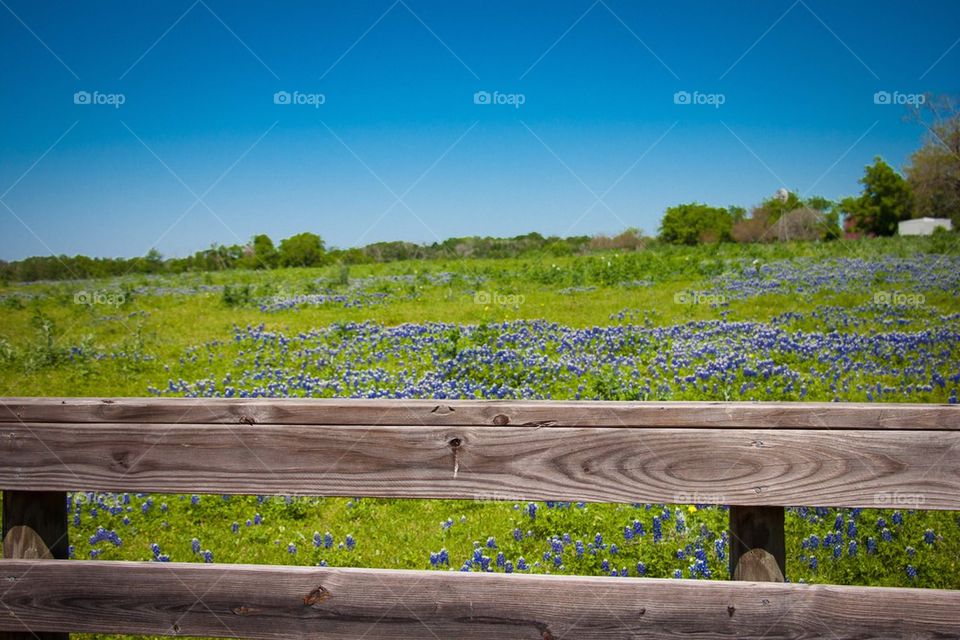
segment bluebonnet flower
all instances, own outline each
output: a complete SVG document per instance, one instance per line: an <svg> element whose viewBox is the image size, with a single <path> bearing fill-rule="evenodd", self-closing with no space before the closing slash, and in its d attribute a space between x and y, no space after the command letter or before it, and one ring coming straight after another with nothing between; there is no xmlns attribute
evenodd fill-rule
<svg viewBox="0 0 960 640"><path fill-rule="evenodd" d="M240 528L240 527L239 523L235 522L233 522L231 526L231 529L233 533L238 533Z"/></svg>
<svg viewBox="0 0 960 640"><path fill-rule="evenodd" d="M637 572L638 576L642 576L646 575L646 565L642 561L638 561L636 567Z"/></svg>
<svg viewBox="0 0 960 640"><path fill-rule="evenodd" d="M881 539L886 542L890 542L893 538L891 530L888 528L884 527L881 532Z"/></svg>
<svg viewBox="0 0 960 640"><path fill-rule="evenodd" d="M297 553L297 546L292 542L288 544L287 550L289 554L294 555Z"/></svg>
<svg viewBox="0 0 960 640"><path fill-rule="evenodd" d="M877 545L876 540L872 537L868 537L866 541L867 553L870 554L875 554L877 551Z"/></svg>
<svg viewBox="0 0 960 640"><path fill-rule="evenodd" d="M489 538L488 536L486 543L486 547L492 549L496 549L497 545L494 537L490 536Z"/></svg>
<svg viewBox="0 0 960 640"><path fill-rule="evenodd" d="M504 565L504 572L509 574L514 572L514 566L511 561L507 560Z"/></svg>
<svg viewBox="0 0 960 640"><path fill-rule="evenodd" d="M679 569L675 569L673 574L673 578L676 579L681 579L682 577L682 571Z"/></svg>
<svg viewBox="0 0 960 640"><path fill-rule="evenodd" d="M213 563L213 555L212 551L208 550L206 550L202 552L202 556L205 563Z"/></svg>
<svg viewBox="0 0 960 640"><path fill-rule="evenodd" d="M933 545L936 539L935 534L933 530L929 528L925 530L923 538L924 542L928 545Z"/></svg>
<svg viewBox="0 0 960 640"><path fill-rule="evenodd" d="M601 569L605 572L609 572L610 570L610 565L608 560L604 559L601 563Z"/></svg>
<svg viewBox="0 0 960 640"><path fill-rule="evenodd" d="M903 525L903 517L901 511L895 511L892 515L892 522L897 525Z"/></svg>
<svg viewBox="0 0 960 640"><path fill-rule="evenodd" d="M521 541L523 537L523 533L522 532L519 528L515 528L513 531L513 536L515 541Z"/></svg>
<svg viewBox="0 0 960 640"><path fill-rule="evenodd" d="M916 552L915 548L911 546L906 546L905 551L906 555L911 558L915 556Z"/></svg>
<svg viewBox="0 0 960 640"><path fill-rule="evenodd" d="M858 549L857 540L850 540L848 544L848 557L856 557Z"/></svg>
<svg viewBox="0 0 960 640"><path fill-rule="evenodd" d="M531 520L535 520L537 511L537 505L531 501L527 506L527 513Z"/></svg>
<svg viewBox="0 0 960 640"><path fill-rule="evenodd" d="M201 546L200 542L197 538L193 538L191 542L191 547L194 554L198 554L201 550Z"/></svg>
<svg viewBox="0 0 960 640"><path fill-rule="evenodd" d="M191 504L194 505L198 505L200 502L200 496L196 495L192 495L191 498Z"/></svg>
<svg viewBox="0 0 960 640"><path fill-rule="evenodd" d="M334 540L332 534L329 532L325 532L323 539L323 544L324 548L332 548Z"/></svg>
<svg viewBox="0 0 960 640"><path fill-rule="evenodd" d="M524 558L522 556L518 558L516 569L521 571L526 570L529 568Z"/></svg>
<svg viewBox="0 0 960 640"><path fill-rule="evenodd" d="M916 568L912 565L908 564L906 567L906 571L908 578L912 580L917 577L917 572Z"/></svg>

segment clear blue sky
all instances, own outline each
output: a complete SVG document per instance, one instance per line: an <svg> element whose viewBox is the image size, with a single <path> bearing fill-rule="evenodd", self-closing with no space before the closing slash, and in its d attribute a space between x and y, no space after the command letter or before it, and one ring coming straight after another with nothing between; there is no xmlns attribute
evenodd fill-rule
<svg viewBox="0 0 960 640"><path fill-rule="evenodd" d="M512 1L355 0L336 3L197 0L65 2L0 0L0 259L55 253L119 256L141 255L154 246L165 255L184 255L218 242L232 244L264 231L276 240L309 229L340 248L396 238L424 243L456 235L575 234L614 233L629 225L655 233L665 206L687 201L751 206L780 187L837 198L857 192L862 168L877 154L901 169L923 132L903 119L904 107L874 103L874 92L960 92L960 2L773 0L740 2ZM277 91L323 94L324 104L274 104ZM674 103L677 91L722 94L723 105ZM477 91L522 94L523 104L474 104ZM108 102L120 93L124 104L75 104L74 94L83 91Z"/></svg>

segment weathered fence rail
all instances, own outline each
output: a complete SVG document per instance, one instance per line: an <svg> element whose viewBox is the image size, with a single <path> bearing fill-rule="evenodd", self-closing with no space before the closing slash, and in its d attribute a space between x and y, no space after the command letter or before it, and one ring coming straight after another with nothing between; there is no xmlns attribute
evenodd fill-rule
<svg viewBox="0 0 960 640"><path fill-rule="evenodd" d="M321 638L630 638L676 636L721 637L960 637L960 591L772 583L785 573L783 505L892 507L902 495L928 509L960 509L960 408L948 405L434 401L0 398L0 486L3 490L3 558L0 562L0 632L10 638L62 638L66 632ZM731 574L747 582L719 582L235 565L66 561L66 490L126 491L626 502L686 502L731 504Z"/></svg>

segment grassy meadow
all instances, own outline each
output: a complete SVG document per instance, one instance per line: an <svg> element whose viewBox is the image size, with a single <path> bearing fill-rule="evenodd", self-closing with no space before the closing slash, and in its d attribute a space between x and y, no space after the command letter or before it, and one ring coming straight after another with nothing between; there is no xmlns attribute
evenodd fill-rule
<svg viewBox="0 0 960 640"><path fill-rule="evenodd" d="M634 253L424 262L113 278L108 280L6 284L0 288L0 395L9 396L443 397L662 400L758 400L956 403L960 377L960 252L950 237L811 243L652 248ZM540 503L75 493L70 500L72 557L133 560L265 563L422 569L727 579L727 509L708 505ZM840 509L799 504L787 512L787 576L790 581L960 589L960 513L923 511L923 496L891 496L876 509Z"/></svg>

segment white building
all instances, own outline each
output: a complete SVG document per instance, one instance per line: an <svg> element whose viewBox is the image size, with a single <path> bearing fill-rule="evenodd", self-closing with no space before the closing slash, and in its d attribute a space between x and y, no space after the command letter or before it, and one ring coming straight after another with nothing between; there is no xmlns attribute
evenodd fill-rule
<svg viewBox="0 0 960 640"><path fill-rule="evenodd" d="M936 218L925 217L899 222L898 227L898 234L903 236L910 235L931 235L936 227L944 227L947 231L952 230L952 221L947 218Z"/></svg>

